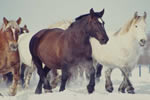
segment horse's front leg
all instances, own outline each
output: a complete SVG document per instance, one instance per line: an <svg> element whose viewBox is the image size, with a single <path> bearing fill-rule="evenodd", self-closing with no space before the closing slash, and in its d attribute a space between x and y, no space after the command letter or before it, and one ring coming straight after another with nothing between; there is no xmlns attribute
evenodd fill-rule
<svg viewBox="0 0 150 100"><path fill-rule="evenodd" d="M125 90L127 86L127 82L125 77L124 76L123 80L118 89L119 92L125 93Z"/></svg>
<svg viewBox="0 0 150 100"><path fill-rule="evenodd" d="M87 63L89 63L88 67L89 67L87 72L90 76L90 80L88 85L87 86L88 93L93 93L95 86L95 68L94 68L92 60Z"/></svg>
<svg viewBox="0 0 150 100"><path fill-rule="evenodd" d="M113 69L109 68L105 71L106 84L105 82L105 88L108 92L112 92L113 90L113 85L111 79L111 74Z"/></svg>
<svg viewBox="0 0 150 100"><path fill-rule="evenodd" d="M96 66L96 78L100 78L103 66L103 65L98 63Z"/></svg>
<svg viewBox="0 0 150 100"><path fill-rule="evenodd" d="M124 93L125 91L126 88L127 90L127 92L132 94L136 93L134 91L134 89L129 79L129 73L130 75L131 71L125 67L121 69L123 76L124 74L124 79L120 86L118 90Z"/></svg>
<svg viewBox="0 0 150 100"><path fill-rule="evenodd" d="M20 73L19 72L20 68L20 64L18 63L14 66L13 73L13 80L10 90L10 95L14 96L15 94L16 96L18 82L20 78Z"/></svg>

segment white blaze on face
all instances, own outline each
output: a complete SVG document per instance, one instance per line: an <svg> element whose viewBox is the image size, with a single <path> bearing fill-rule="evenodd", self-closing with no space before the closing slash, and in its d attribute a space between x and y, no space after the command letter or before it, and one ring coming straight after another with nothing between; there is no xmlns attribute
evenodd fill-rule
<svg viewBox="0 0 150 100"><path fill-rule="evenodd" d="M15 30L16 29L12 28L11 29L13 33L13 37L15 41L16 39L15 34Z"/></svg>
<svg viewBox="0 0 150 100"><path fill-rule="evenodd" d="M100 23L104 23L103 22L101 18L98 18L98 20Z"/></svg>

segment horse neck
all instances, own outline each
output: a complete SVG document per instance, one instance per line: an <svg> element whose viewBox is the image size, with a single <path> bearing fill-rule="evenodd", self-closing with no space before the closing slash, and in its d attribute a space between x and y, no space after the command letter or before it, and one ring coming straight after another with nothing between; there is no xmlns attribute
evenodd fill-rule
<svg viewBox="0 0 150 100"><path fill-rule="evenodd" d="M81 21L83 22L79 24L79 22L77 22L75 23L66 30L68 34L66 34L70 40L75 42L76 43L82 44L83 43L89 43L89 38L90 38L88 34L85 29L86 29L86 25L85 22Z"/></svg>
<svg viewBox="0 0 150 100"><path fill-rule="evenodd" d="M6 43L7 45L8 43L7 39L5 35L6 33L2 31L4 30L0 30L0 47L6 47Z"/></svg>
<svg viewBox="0 0 150 100"><path fill-rule="evenodd" d="M130 30L127 32L127 33L115 36L119 39L117 40L120 40L120 42L123 42L126 46L127 49L129 49L134 48L135 52L139 53L140 48L136 38L134 35L134 31ZM115 39L115 38L114 37L114 39ZM123 44L122 43L122 45L123 45ZM132 50L133 50L134 49L132 49Z"/></svg>

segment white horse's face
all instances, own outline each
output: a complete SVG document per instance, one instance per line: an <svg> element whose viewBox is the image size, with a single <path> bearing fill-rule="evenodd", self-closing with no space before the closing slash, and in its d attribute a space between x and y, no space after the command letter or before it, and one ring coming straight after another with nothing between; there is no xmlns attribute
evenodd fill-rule
<svg viewBox="0 0 150 100"><path fill-rule="evenodd" d="M146 43L147 39L146 30L146 24L145 20L146 16L146 12L144 16L139 16L138 15L139 19L133 26L132 24L132 27L134 31L133 33L139 44L139 45L143 47Z"/></svg>

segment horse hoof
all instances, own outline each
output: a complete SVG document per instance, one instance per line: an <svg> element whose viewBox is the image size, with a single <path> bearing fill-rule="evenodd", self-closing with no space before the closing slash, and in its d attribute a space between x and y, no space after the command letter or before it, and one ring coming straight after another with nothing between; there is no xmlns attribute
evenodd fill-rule
<svg viewBox="0 0 150 100"><path fill-rule="evenodd" d="M94 89L94 86L88 85L87 87L88 93L91 93L89 94L93 93Z"/></svg>
<svg viewBox="0 0 150 100"><path fill-rule="evenodd" d="M99 74L98 72L96 75L96 78L100 78L101 77L101 73Z"/></svg>
<svg viewBox="0 0 150 100"><path fill-rule="evenodd" d="M127 92L130 94L135 94L134 89L133 87L129 87L131 88L127 88Z"/></svg>
<svg viewBox="0 0 150 100"><path fill-rule="evenodd" d="M113 89L113 87L111 86L107 87L106 86L106 90L110 93L112 93Z"/></svg>
<svg viewBox="0 0 150 100"><path fill-rule="evenodd" d="M65 90L65 88L61 88L60 87L59 92L61 92Z"/></svg>
<svg viewBox="0 0 150 100"><path fill-rule="evenodd" d="M52 93L52 90L44 89L45 93Z"/></svg>
<svg viewBox="0 0 150 100"><path fill-rule="evenodd" d="M134 90L128 90L126 91L130 94L135 94Z"/></svg>
<svg viewBox="0 0 150 100"><path fill-rule="evenodd" d="M11 96L15 96L16 94L16 90L11 90L8 95Z"/></svg>
<svg viewBox="0 0 150 100"><path fill-rule="evenodd" d="M41 94L43 92L41 90L37 90L36 89L35 94Z"/></svg>
<svg viewBox="0 0 150 100"><path fill-rule="evenodd" d="M125 89L123 89L119 88L118 91L122 93L125 93Z"/></svg>
<svg viewBox="0 0 150 100"><path fill-rule="evenodd" d="M10 93L7 95L11 96L15 96L17 94L15 93Z"/></svg>

